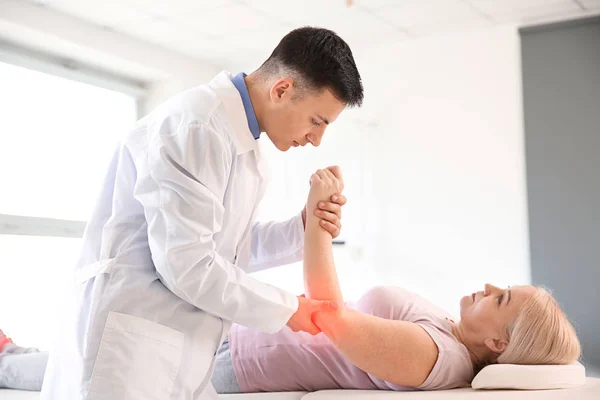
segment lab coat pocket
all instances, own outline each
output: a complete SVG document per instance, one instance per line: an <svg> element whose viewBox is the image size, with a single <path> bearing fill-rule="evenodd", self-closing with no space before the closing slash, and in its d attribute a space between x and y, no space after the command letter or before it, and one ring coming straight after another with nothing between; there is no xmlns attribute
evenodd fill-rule
<svg viewBox="0 0 600 400"><path fill-rule="evenodd" d="M181 363L184 334L178 331L160 324L137 317L110 311L103 332L97 357L92 373L87 400L163 400L169 398Z"/></svg>

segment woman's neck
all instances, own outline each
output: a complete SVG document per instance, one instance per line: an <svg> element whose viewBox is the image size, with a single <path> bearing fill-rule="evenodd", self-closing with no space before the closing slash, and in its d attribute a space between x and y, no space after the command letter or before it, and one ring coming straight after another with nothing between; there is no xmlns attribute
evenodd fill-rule
<svg viewBox="0 0 600 400"><path fill-rule="evenodd" d="M473 366L477 368L488 363L493 359L493 355L487 347L483 344L477 343L466 331L460 322L456 323L452 321L449 321L451 325L452 333L458 341L466 347L469 353Z"/></svg>

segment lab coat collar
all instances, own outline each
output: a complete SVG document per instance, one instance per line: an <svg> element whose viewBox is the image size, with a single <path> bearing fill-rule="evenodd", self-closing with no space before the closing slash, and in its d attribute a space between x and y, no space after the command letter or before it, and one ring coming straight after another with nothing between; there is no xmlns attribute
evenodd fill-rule
<svg viewBox="0 0 600 400"><path fill-rule="evenodd" d="M233 137L236 147L238 155L254 150L257 158L260 156L258 144L248 126L248 122L245 109L239 92L232 82L232 74L227 71L222 71L208 84L216 93L224 104L233 132Z"/></svg>

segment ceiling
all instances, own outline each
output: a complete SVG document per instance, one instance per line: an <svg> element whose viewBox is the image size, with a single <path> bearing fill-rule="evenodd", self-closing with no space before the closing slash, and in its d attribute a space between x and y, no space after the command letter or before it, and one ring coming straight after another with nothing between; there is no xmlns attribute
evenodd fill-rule
<svg viewBox="0 0 600 400"><path fill-rule="evenodd" d="M70 15L219 66L237 66L244 62L257 63L265 58L281 37L294 28L307 25L325 27L335 31L354 48L364 48L384 40L407 40L450 32L477 29L506 24L521 26L600 14L600 0L101 0L26 0L31 3Z"/></svg>

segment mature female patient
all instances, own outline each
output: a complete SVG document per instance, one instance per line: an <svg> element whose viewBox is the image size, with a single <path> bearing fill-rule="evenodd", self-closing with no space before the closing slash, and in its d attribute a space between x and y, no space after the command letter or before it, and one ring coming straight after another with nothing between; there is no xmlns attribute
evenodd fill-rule
<svg viewBox="0 0 600 400"><path fill-rule="evenodd" d="M426 390L455 388L468 385L478 370L489 363L542 364L569 364L580 357L580 345L574 329L553 298L545 290L528 286L521 286L503 289L487 284L483 290L460 299L461 319L455 322L450 315L415 294L397 287L377 287L370 290L356 303L348 303L337 312L317 315L314 322L324 332L314 336L286 328L274 335L264 334L235 324L229 337L219 351L212 382L219 393L337 389L362 389L407 390L417 388ZM306 295L316 299L333 299L343 304L332 255L331 236L321 227L316 216L308 215L306 224L304 272ZM24 351L9 343L4 347L10 350L3 353L0 339L0 385L36 390L40 388L43 375L43 355L15 354ZM323 201L342 190L343 183L328 170L320 170L312 176L308 207L314 209L319 201Z"/></svg>
<svg viewBox="0 0 600 400"><path fill-rule="evenodd" d="M478 370L489 363L546 364L569 364L580 357L580 345L574 329L553 298L545 290L527 286L503 289L487 284L483 290L460 299L461 321L454 321L448 314L417 295L398 287L377 287L370 290L356 303L349 303L337 313L319 314L314 320L324 333L314 336L285 329L274 335L263 334L237 325L231 332L228 345L221 349L213 381L218 391L231 392L278 391L336 389L447 389L468 385ZM318 299L332 299L343 303L332 255L331 236L320 227L316 216L308 216L305 235L304 275L306 295ZM335 193L341 192L343 183L329 171L319 170L311 179L311 189L307 205L312 209Z"/></svg>

